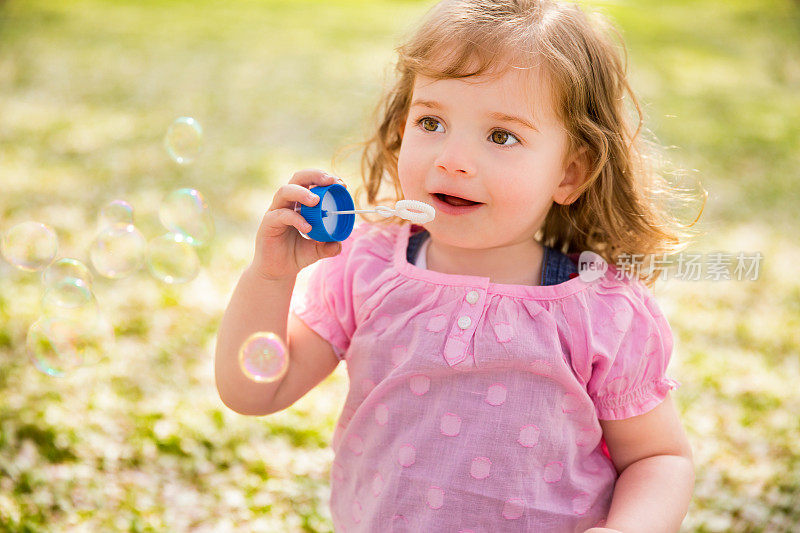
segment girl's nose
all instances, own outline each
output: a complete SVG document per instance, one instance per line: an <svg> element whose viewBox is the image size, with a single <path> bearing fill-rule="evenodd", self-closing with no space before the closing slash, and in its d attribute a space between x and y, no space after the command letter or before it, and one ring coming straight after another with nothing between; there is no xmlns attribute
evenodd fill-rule
<svg viewBox="0 0 800 533"><path fill-rule="evenodd" d="M436 167L450 174L464 176L473 176L476 172L476 166L472 154L475 148L470 148L467 143L458 139L453 136L443 142L441 150L436 158L435 163Z"/></svg>

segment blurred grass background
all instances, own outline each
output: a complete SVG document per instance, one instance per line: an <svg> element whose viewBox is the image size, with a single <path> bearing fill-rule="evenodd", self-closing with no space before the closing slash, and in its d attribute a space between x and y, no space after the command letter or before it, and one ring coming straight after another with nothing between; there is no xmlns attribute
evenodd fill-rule
<svg viewBox="0 0 800 533"><path fill-rule="evenodd" d="M56 380L38 372L25 355L25 332L39 314L40 279L0 261L0 531L331 531L327 479L332 453L328 446L347 385L343 367L288 411L263 419L239 416L222 407L213 384L214 336L230 291L249 260L258 223L276 188L301 167L331 168L331 157L343 147L362 140L370 113L391 68L392 47L432 2L391 0L195 1L4 0L0 10L0 232L28 219L53 226L60 240L59 256L87 260L99 208L116 198L134 205L137 225L148 239L161 233L157 219L159 200L178 187L197 187L208 199L218 232L213 243L201 249L204 271L190 284L169 287L141 273L116 282L96 277L95 293L116 334L116 345L103 361ZM695 452L698 485L683 531L797 531L800 515L800 286L798 275L797 211L800 143L800 4L787 0L615 1L592 2L618 23L628 44L632 82L644 105L650 131L664 146L676 174L699 178L710 194L695 252L763 253L758 281L667 281L656 286L657 296L677 335L671 374L683 384L675 395ZM161 144L168 125L182 114L196 118L205 127L204 151L194 164L182 168L170 160ZM354 158L345 159L334 169L354 187L359 183Z"/></svg>

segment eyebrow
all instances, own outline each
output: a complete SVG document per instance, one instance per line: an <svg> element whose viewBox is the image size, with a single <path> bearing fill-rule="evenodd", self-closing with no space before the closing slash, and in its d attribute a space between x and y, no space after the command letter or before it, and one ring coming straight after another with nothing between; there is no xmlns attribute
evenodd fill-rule
<svg viewBox="0 0 800 533"><path fill-rule="evenodd" d="M538 129L529 121L521 117L500 112L493 112L488 114L489 117L493 119L502 121L516 123L538 132ZM444 107L437 102L432 100L417 99L411 103L410 107L413 107L417 105L432 109L440 109Z"/></svg>

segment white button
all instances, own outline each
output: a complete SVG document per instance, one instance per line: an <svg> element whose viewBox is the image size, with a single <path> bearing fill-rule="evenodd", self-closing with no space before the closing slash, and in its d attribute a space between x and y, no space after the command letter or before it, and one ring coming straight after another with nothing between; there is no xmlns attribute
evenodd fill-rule
<svg viewBox="0 0 800 533"><path fill-rule="evenodd" d="M464 330L470 327L471 323L471 318L467 316L463 316L458 319L458 326L462 329Z"/></svg>
<svg viewBox="0 0 800 533"><path fill-rule="evenodd" d="M477 291L473 290L469 292L468 292L466 296L466 300L471 304L475 304L479 299L480 295Z"/></svg>

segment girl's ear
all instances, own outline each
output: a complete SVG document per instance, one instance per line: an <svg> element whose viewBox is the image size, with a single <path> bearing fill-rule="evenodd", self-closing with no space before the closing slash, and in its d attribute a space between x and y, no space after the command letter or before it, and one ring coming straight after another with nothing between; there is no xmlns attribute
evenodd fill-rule
<svg viewBox="0 0 800 533"><path fill-rule="evenodd" d="M588 178L589 160L586 147L582 147L575 152L566 165L564 170L563 179L554 192L553 199L556 203L563 205L569 205L577 200L578 196L572 197L573 192L581 186Z"/></svg>

